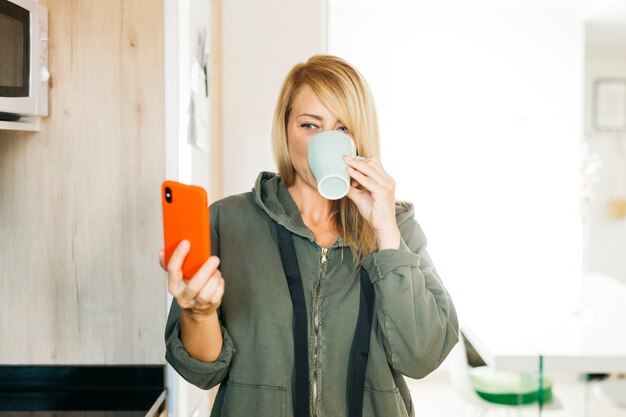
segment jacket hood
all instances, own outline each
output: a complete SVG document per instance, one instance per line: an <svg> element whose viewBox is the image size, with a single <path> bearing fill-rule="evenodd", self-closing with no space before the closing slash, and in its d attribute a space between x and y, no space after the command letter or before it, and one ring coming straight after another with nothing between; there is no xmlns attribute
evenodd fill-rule
<svg viewBox="0 0 626 417"><path fill-rule="evenodd" d="M293 233L309 239L314 243L315 237L311 230L304 223L298 208L278 174L271 172L261 172L257 178L252 192L254 196L256 204L268 214L273 220L282 225L288 230ZM408 202L401 201L396 203L396 220L399 226L406 221L414 218L414 208L412 204ZM341 244L341 236L337 244Z"/></svg>
<svg viewBox="0 0 626 417"><path fill-rule="evenodd" d="M268 216L291 232L309 239L314 243L315 237L311 230L304 224L298 208L278 174L271 172L261 172L257 178L252 192L254 196L256 204L267 213Z"/></svg>

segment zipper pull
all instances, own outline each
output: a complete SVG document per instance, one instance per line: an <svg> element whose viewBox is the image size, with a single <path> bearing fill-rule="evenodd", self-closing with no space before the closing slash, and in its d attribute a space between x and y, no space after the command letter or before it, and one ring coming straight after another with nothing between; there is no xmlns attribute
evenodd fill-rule
<svg viewBox="0 0 626 417"><path fill-rule="evenodd" d="M327 258L328 250L327 248L322 248L321 251L322 251L321 264L323 266L325 266L327 262Z"/></svg>

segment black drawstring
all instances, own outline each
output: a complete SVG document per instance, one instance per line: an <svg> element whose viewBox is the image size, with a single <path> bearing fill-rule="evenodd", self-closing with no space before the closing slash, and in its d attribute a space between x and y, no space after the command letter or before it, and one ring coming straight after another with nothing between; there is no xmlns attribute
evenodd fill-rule
<svg viewBox="0 0 626 417"><path fill-rule="evenodd" d="M373 312L374 290L373 286L365 269L361 266L360 283L360 301L358 317L351 350L351 389L349 393L348 406L348 417L362 417L364 389L366 368L369 351L372 320Z"/></svg>
<svg viewBox="0 0 626 417"><path fill-rule="evenodd" d="M288 285L293 307L294 323L294 358L295 372L294 415L296 417L309 417L309 386L308 363L308 330L306 305L301 277L292 237L290 233L282 226L279 226L279 231L278 238L282 261Z"/></svg>

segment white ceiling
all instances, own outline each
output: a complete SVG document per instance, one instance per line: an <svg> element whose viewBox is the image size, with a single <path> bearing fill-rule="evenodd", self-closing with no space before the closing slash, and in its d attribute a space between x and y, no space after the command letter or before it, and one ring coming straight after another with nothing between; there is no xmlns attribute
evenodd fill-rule
<svg viewBox="0 0 626 417"><path fill-rule="evenodd" d="M586 23L586 43L589 45L621 45L626 44L626 1L622 0L585 0L586 7L584 16Z"/></svg>
<svg viewBox="0 0 626 417"><path fill-rule="evenodd" d="M581 6L581 16L585 22L586 30L586 45L626 45L626 0L327 0L331 7L376 7L410 5L414 7L418 5L431 5L441 7L453 6L478 7L487 7L491 6L500 7L508 5L513 6L520 5L533 7L537 6L556 5L573 1L578 1Z"/></svg>

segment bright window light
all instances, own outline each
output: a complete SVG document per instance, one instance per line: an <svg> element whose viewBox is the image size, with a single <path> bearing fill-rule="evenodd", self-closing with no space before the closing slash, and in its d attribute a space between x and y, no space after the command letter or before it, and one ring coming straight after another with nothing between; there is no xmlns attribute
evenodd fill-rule
<svg viewBox="0 0 626 417"><path fill-rule="evenodd" d="M377 104L381 134L383 164L397 182L397 198L412 201L416 207L416 216L429 239L429 251L442 278L452 293L468 295L489 310L499 303L519 303L519 308L538 307L558 310L575 308L581 279L582 256L578 190L578 154L582 139L583 27L576 2L481 1L468 6L468 2L400 1L369 1L365 3L329 0L328 52L343 57L356 66L368 80Z"/></svg>

